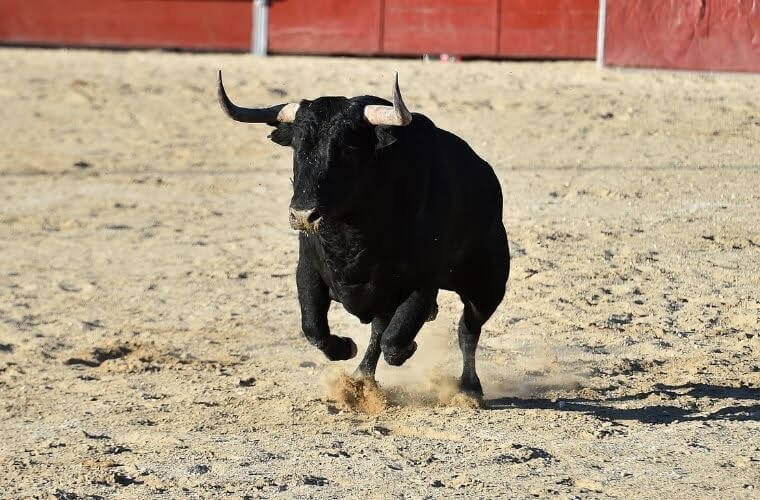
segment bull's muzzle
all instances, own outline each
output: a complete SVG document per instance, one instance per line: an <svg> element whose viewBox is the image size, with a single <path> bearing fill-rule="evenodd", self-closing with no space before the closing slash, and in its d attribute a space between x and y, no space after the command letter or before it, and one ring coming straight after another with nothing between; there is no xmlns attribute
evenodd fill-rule
<svg viewBox="0 0 760 500"><path fill-rule="evenodd" d="M295 209L291 207L289 211L289 221L292 228L296 230L312 233L316 233L319 229L320 224L323 218L316 208L304 210Z"/></svg>

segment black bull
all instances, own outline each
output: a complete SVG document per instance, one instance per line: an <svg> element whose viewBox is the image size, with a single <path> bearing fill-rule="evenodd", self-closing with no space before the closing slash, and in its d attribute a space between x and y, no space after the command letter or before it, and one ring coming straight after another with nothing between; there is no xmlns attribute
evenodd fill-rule
<svg viewBox="0 0 760 500"><path fill-rule="evenodd" d="M475 368L475 353L482 327L502 301L509 272L508 240L502 221L502 192L491 166L477 155L461 138L437 127L425 115L408 113L396 84L393 103L377 97L325 97L262 109L242 108L230 103L218 74L219 100L226 113L237 121L267 123L276 127L269 138L277 144L293 147L293 195L290 205L290 224L299 231L299 256L296 275L303 334L331 360L348 360L357 354L356 344L349 338L332 335L326 317L332 300L342 303L346 310L372 326L369 345L357 371L362 376L373 378L381 352L388 363L399 367L417 350L414 340L425 321L436 317L438 289L456 291L464 305L457 334L463 358L461 390L482 396L482 387Z"/></svg>

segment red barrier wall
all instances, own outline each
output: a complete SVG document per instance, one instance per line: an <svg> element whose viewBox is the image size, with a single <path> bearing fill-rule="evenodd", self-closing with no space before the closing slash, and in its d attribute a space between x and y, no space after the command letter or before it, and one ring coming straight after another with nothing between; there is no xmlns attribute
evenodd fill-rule
<svg viewBox="0 0 760 500"><path fill-rule="evenodd" d="M385 0L383 47L383 53L398 54L450 53L460 55L496 55L498 44L498 8L499 0Z"/></svg>
<svg viewBox="0 0 760 500"><path fill-rule="evenodd" d="M500 11L500 33L498 54L504 56L564 58L595 58L599 0L502 0Z"/></svg>
<svg viewBox="0 0 760 500"><path fill-rule="evenodd" d="M170 47L228 49L249 49L251 45L252 15L252 2L248 0L0 0L0 40L15 43L134 47Z"/></svg>
<svg viewBox="0 0 760 500"><path fill-rule="evenodd" d="M381 16L382 0L276 0L270 4L269 19L269 48L271 52L290 53L331 53L354 54L376 54L381 52Z"/></svg>
<svg viewBox="0 0 760 500"><path fill-rule="evenodd" d="M750 71L760 71L760 0L608 0L605 53L605 64L613 65L700 70Z"/></svg>

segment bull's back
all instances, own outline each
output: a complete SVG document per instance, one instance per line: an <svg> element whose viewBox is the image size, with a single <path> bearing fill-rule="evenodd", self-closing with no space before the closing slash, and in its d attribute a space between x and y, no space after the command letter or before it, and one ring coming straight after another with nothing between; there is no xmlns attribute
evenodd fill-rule
<svg viewBox="0 0 760 500"><path fill-rule="evenodd" d="M465 141L449 132L440 129L438 141L441 145L434 170L437 188L433 190L432 206L437 214L445 214L446 223L440 224L454 244L460 242L478 244L494 225L501 224L503 202L500 184L492 168L486 161L479 157Z"/></svg>

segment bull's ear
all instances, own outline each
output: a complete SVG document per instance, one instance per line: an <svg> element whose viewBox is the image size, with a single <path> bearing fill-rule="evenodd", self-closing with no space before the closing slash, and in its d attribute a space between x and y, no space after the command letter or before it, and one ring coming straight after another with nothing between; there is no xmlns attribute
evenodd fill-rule
<svg viewBox="0 0 760 500"><path fill-rule="evenodd" d="M379 150L386 148L394 144L398 140L393 134L393 127L387 126L376 126L375 129L376 139L377 137L376 149Z"/></svg>
<svg viewBox="0 0 760 500"><path fill-rule="evenodd" d="M271 140L275 143L284 146L290 146L292 142L292 134L293 136L292 124L288 123L278 123L275 128L268 137Z"/></svg>

